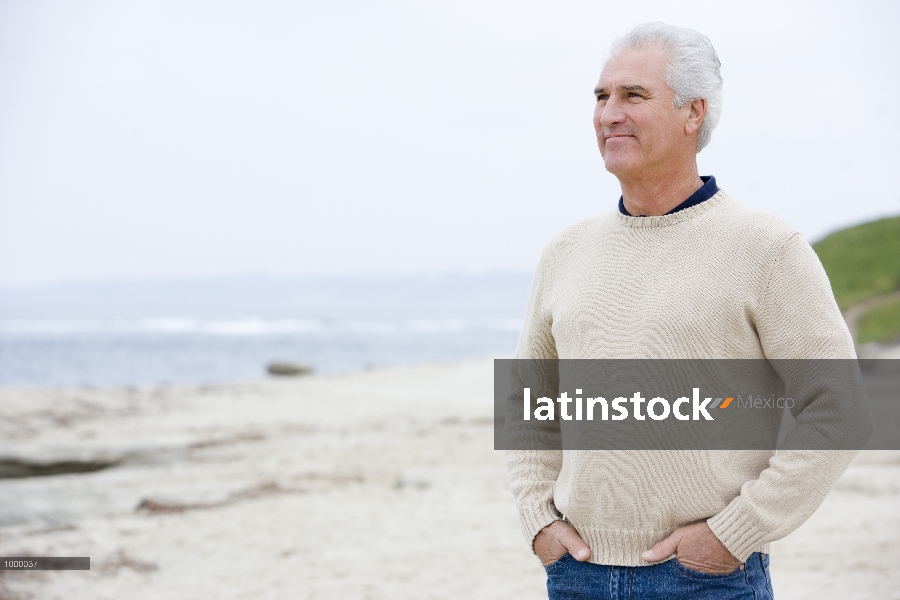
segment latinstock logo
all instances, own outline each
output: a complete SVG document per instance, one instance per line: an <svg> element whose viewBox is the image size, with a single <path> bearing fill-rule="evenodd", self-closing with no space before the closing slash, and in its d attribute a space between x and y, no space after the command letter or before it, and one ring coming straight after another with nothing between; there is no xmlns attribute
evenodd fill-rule
<svg viewBox="0 0 900 600"><path fill-rule="evenodd" d="M724 397L706 397L702 399L699 388L693 388L691 397L681 396L671 403L666 398L658 396L648 400L637 391L631 398L617 397L610 402L604 397L581 397L582 389L575 389L575 398L570 398L567 392L562 392L555 401L547 397L536 398L536 407L532 409L531 388L525 387L523 397L523 419L527 421L533 418L540 421L555 420L558 411L560 420L575 421L611 420L620 421L632 418L636 420L644 420L648 418L659 421L673 417L678 420L715 420L709 410L726 409L730 406L736 406L742 408L771 408L775 409L792 408L794 404L793 399L748 395L746 400L738 394L736 404L734 396ZM570 411L570 406L574 402L574 415ZM560 405L557 411L555 404Z"/></svg>
<svg viewBox="0 0 900 600"><path fill-rule="evenodd" d="M897 428L888 430L890 407L896 407L900 366L889 374L876 370L884 365L857 364L854 360L783 359L496 359L494 382L494 416L495 448L506 450L759 450L772 451L780 448L826 450L898 447ZM870 403L873 396L882 412L874 420ZM882 425L881 438L871 433L874 422Z"/></svg>

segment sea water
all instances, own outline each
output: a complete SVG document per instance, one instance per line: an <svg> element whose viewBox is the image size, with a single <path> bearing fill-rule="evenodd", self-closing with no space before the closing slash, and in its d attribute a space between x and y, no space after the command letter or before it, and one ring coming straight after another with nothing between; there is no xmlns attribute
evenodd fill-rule
<svg viewBox="0 0 900 600"><path fill-rule="evenodd" d="M520 332L530 277L526 272L473 275L311 278L293 280L255 279L60 286L0 293L0 385L50 387L79 386L139 386L172 383L222 383L251 381L266 377L266 366L272 362L293 362L311 367L318 373L340 373L380 367L511 356Z"/></svg>

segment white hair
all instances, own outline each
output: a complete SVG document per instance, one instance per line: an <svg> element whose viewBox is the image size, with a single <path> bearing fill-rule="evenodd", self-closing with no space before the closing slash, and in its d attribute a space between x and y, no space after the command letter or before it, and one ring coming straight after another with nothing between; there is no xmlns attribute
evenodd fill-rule
<svg viewBox="0 0 900 600"><path fill-rule="evenodd" d="M707 99L707 112L698 134L698 153L710 142L711 135L721 116L723 99L720 69L721 64L709 39L695 30L673 26L660 22L653 22L639 25L613 43L610 53L610 58L627 49L662 48L668 55L668 62L664 79L675 94L675 107L679 108L688 102L698 99Z"/></svg>

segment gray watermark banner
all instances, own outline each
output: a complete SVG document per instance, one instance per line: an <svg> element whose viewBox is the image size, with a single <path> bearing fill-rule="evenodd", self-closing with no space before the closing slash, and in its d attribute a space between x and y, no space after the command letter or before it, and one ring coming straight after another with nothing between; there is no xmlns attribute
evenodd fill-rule
<svg viewBox="0 0 900 600"><path fill-rule="evenodd" d="M522 360L502 359L494 361L494 449L503 450L793 450L900 449L900 360Z"/></svg>
<svg viewBox="0 0 900 600"><path fill-rule="evenodd" d="M0 557L0 570L90 570L90 557Z"/></svg>

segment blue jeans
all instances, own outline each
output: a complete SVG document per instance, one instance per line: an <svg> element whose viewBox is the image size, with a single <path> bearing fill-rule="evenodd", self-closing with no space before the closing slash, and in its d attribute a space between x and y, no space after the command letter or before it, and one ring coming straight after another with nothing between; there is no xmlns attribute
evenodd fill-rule
<svg viewBox="0 0 900 600"><path fill-rule="evenodd" d="M688 569L673 559L655 565L638 567L621 567L578 562L567 553L556 562L546 568L549 600L645 600L668 599L715 600L772 600L773 596L769 571L769 559L767 555L754 552L740 569L725 575L711 575Z"/></svg>

